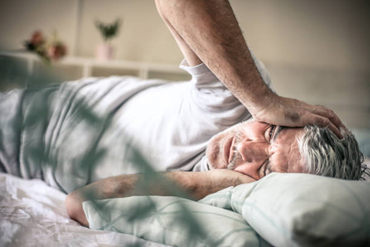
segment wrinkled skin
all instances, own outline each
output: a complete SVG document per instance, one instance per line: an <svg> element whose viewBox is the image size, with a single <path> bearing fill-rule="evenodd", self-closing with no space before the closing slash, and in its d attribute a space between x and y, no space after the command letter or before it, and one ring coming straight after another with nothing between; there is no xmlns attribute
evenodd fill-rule
<svg viewBox="0 0 370 247"><path fill-rule="evenodd" d="M257 180L267 175L272 172L291 173L301 173L305 172L303 162L301 158L296 138L303 132L303 128L283 128L260 122L254 121L248 121L232 127L220 133L212 138L207 148L207 156L211 169L229 169L234 170L249 176Z"/></svg>

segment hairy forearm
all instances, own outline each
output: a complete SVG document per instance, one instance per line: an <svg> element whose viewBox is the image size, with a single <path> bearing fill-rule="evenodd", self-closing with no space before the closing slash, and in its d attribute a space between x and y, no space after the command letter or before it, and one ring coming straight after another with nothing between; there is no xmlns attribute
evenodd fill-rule
<svg viewBox="0 0 370 247"><path fill-rule="evenodd" d="M156 173L149 176L143 174L125 175L107 178L78 189L72 192L67 196L66 203L67 211L71 218L77 220L83 225L88 226L88 223L83 211L82 204L84 201L99 200L114 198L119 198L133 196L145 195L178 196L198 200L212 193L230 186L234 186L243 182L238 178L220 175L224 173L214 170L213 172L178 172Z"/></svg>
<svg viewBox="0 0 370 247"><path fill-rule="evenodd" d="M156 173L149 175L141 174L123 175L107 178L96 182L76 190L81 195L87 200L96 200L114 198L144 195L156 195L165 196L176 195L179 191L186 192L182 195L194 199L199 199L205 196L209 190L213 190L212 187L215 187L208 177L207 172L168 172L166 173Z"/></svg>
<svg viewBox="0 0 370 247"><path fill-rule="evenodd" d="M176 30L183 39L198 56L244 105L249 109L266 102L273 94L264 83L255 65L231 7L227 0L156 0L158 8L160 8L164 17Z"/></svg>

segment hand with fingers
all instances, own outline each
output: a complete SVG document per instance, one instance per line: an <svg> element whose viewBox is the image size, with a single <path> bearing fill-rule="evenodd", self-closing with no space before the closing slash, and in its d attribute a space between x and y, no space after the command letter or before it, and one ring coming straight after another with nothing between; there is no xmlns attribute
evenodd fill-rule
<svg viewBox="0 0 370 247"><path fill-rule="evenodd" d="M316 125L322 127L327 127L340 138L343 138L340 129L345 127L337 115L332 110L320 105L311 105L299 100L295 99L282 97L273 93L262 102L262 106L254 107L249 109L254 118L259 121L266 122L271 124L292 127L303 127L307 125Z"/></svg>

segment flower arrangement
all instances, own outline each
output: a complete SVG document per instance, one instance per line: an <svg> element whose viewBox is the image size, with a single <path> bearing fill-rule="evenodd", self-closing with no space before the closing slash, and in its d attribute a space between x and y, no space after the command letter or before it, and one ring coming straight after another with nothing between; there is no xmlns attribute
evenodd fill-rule
<svg viewBox="0 0 370 247"><path fill-rule="evenodd" d="M116 19L116 21L111 24L105 24L97 20L95 21L95 25L100 32L105 42L109 43L111 39L113 39L118 33L119 29L121 25L121 21L120 19Z"/></svg>
<svg viewBox="0 0 370 247"><path fill-rule="evenodd" d="M46 39L41 31L38 30L34 32L33 33L30 39L31 40L27 40L23 43L28 52L29 51L35 53L44 61L48 63L59 60L67 54L67 48L61 40L60 41L55 31L53 34L48 40Z"/></svg>

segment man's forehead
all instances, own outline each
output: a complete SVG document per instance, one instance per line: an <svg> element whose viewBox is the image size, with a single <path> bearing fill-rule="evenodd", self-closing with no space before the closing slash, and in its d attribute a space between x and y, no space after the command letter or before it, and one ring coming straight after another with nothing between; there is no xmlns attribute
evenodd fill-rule
<svg viewBox="0 0 370 247"><path fill-rule="evenodd" d="M276 126L276 129L273 137L273 141L275 141L280 138L281 139L286 140L290 140L292 141L302 133L303 133L303 128L294 127Z"/></svg>
<svg viewBox="0 0 370 247"><path fill-rule="evenodd" d="M277 172L292 172L296 173L299 172L303 172L303 168L304 168L301 157L297 140L297 138L303 130L303 128L279 127L281 128L276 129L275 133L273 146L274 151L271 158L272 171ZM279 133L276 132L279 131Z"/></svg>

